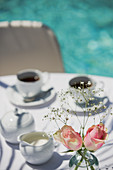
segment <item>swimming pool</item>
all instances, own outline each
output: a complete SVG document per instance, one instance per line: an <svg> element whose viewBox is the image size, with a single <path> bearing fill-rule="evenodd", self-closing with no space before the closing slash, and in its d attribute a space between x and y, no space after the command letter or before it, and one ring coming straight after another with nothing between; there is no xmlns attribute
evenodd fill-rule
<svg viewBox="0 0 113 170"><path fill-rule="evenodd" d="M113 1L111 0L108 1L104 0L92 0L94 1L88 0L31 0L0 0L0 21L4 21L6 20L10 21L15 20L34 20L43 22L47 25L53 30L56 35L60 45L62 54L62 58L65 70L65 72L70 73L92 74L104 76L108 76L113 77L113 11Z"/></svg>

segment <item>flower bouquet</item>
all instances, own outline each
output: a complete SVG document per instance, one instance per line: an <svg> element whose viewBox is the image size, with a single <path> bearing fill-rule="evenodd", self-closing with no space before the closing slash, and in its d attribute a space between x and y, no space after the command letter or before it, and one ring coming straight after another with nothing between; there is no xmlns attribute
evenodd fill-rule
<svg viewBox="0 0 113 170"><path fill-rule="evenodd" d="M58 126L58 130L53 134L55 140L61 143L68 149L66 152L70 152L75 151L75 153L72 157L69 162L69 168L77 170L79 167L87 169L92 169L90 170L98 169L99 165L99 161L93 153L95 151L99 149L105 142L108 136L106 127L103 123L103 119L110 113L111 108L107 109L105 105L103 105L102 101L94 97L96 92L95 90L91 91L91 89L87 87L87 91L85 91L84 84L84 82L81 82L79 87L70 88L65 91L63 89L59 95L60 103L60 107L58 108L52 108L50 113L47 115L45 115L46 120L47 118L51 121L55 121L56 125ZM78 121L80 125L79 127L79 131L78 132L75 130L76 126L76 120L74 124L75 128L69 125L69 121L70 115L77 118ZM83 115L83 119L82 123L79 118L79 114L73 106L72 108L72 104L81 107ZM86 129L89 118L90 117L94 118L93 119L94 124L93 124L87 129ZM62 122L60 123L61 127L59 126L59 122ZM97 115L98 117L96 121L96 119ZM96 123L97 121L98 119L98 123ZM102 91L104 90L99 90ZM100 92L99 95L100 97Z"/></svg>

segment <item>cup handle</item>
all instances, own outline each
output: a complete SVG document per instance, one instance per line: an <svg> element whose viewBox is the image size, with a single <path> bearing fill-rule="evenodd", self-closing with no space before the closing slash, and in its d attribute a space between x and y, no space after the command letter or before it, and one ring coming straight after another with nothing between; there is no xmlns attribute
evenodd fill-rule
<svg viewBox="0 0 113 170"><path fill-rule="evenodd" d="M48 72L43 72L43 84L49 83L48 82L50 75Z"/></svg>
<svg viewBox="0 0 113 170"><path fill-rule="evenodd" d="M96 90L96 94L97 93L104 89L104 82L103 81L99 81L98 84L98 90Z"/></svg>

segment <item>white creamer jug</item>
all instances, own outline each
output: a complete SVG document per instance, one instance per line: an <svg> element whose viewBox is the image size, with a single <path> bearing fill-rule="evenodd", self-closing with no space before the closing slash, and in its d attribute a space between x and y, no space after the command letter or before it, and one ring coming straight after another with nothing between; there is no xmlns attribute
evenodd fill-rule
<svg viewBox="0 0 113 170"><path fill-rule="evenodd" d="M53 142L53 138L48 136L45 132L30 132L32 133L28 133L26 134L20 135L18 139L20 143L19 146L20 150L22 154L26 160L28 162L32 164L36 164L36 165L45 163L46 162L52 157L53 153L54 146Z"/></svg>

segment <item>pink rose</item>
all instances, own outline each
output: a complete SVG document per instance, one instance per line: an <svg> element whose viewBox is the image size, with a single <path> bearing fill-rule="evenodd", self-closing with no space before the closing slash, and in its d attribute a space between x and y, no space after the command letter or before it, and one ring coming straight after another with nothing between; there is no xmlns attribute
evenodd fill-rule
<svg viewBox="0 0 113 170"><path fill-rule="evenodd" d="M84 144L86 148L87 149L91 151L95 151L101 147L105 142L106 138L107 140L108 133L107 135L107 130L104 125L105 124L99 123L101 124L91 126L87 131L85 136L84 139Z"/></svg>
<svg viewBox="0 0 113 170"><path fill-rule="evenodd" d="M57 131L54 135L55 140L60 142L69 149L72 150L76 151L80 149L82 146L82 139L79 133L75 132L73 128L71 126L65 125L61 128L61 129Z"/></svg>

